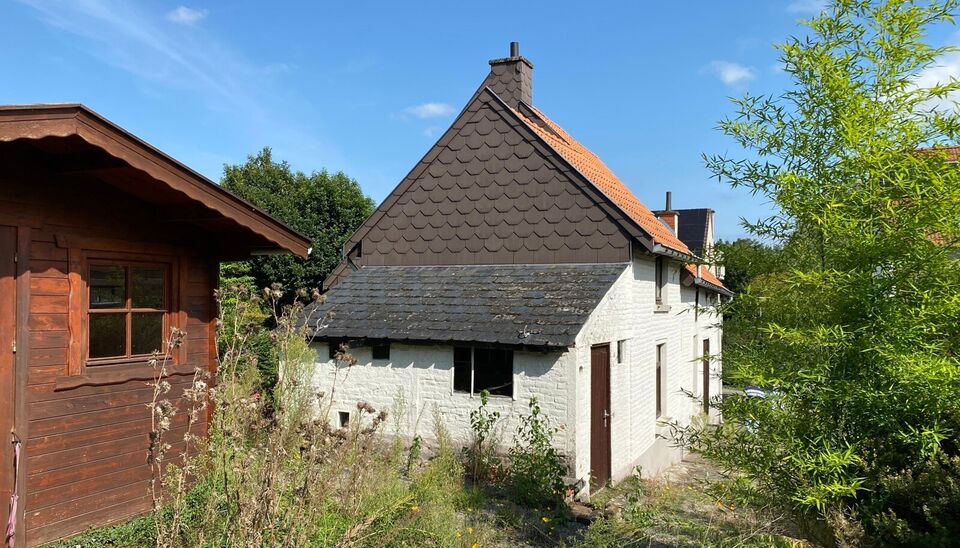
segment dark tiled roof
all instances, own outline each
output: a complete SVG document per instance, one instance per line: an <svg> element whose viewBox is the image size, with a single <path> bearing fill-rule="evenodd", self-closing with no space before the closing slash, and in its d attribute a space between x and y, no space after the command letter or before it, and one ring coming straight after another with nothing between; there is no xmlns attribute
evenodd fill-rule
<svg viewBox="0 0 960 548"><path fill-rule="evenodd" d="M573 345L576 337L592 311L627 266L623 263L601 264L417 266L368 266L351 273L326 294L326 302L309 305L304 314L309 327L313 327L330 313L334 315L319 329L314 329L313 336L326 339L386 339L399 341L464 342L516 345L530 347L568 347Z"/></svg>
<svg viewBox="0 0 960 548"><path fill-rule="evenodd" d="M701 209L686 209L676 210L679 216L678 236L681 241L686 244L689 249L698 255L702 255L707 237L708 221L711 210L706 208Z"/></svg>

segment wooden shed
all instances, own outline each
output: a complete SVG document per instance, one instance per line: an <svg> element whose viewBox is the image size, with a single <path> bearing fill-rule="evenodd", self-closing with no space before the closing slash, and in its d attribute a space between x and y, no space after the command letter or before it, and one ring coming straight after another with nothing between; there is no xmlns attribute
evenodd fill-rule
<svg viewBox="0 0 960 548"><path fill-rule="evenodd" d="M290 252L305 257L309 252L309 240L80 104L0 106L0 435L0 515L9 518L7 502L16 489L18 496L14 539L18 546L39 544L149 511L147 450L150 425L149 353L160 347L172 326L186 331L186 340L172 358L174 397L183 390L197 364L215 373L217 361L215 329L218 262L248 257L259 252ZM174 434L182 433L185 416L176 418ZM21 440L19 467L15 467L17 440Z"/></svg>

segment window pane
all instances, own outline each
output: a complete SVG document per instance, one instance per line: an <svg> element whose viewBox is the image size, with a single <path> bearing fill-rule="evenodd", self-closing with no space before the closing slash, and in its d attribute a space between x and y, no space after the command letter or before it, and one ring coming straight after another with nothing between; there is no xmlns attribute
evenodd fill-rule
<svg viewBox="0 0 960 548"><path fill-rule="evenodd" d="M470 384L471 354L471 349L468 347L456 347L454 350L454 390L458 392L465 392L469 393L471 388Z"/></svg>
<svg viewBox="0 0 960 548"><path fill-rule="evenodd" d="M96 358L115 357L125 355L125 345L126 341L125 324L126 314L89 314L89 358Z"/></svg>
<svg viewBox="0 0 960 548"><path fill-rule="evenodd" d="M474 392L478 393L486 388L492 395L513 396L513 354L511 350L476 348L474 352Z"/></svg>
<svg viewBox="0 0 960 548"><path fill-rule="evenodd" d="M95 265L90 268L89 290L90 308L96 309L113 308L125 308L126 292L125 268L121 266L113 266Z"/></svg>
<svg viewBox="0 0 960 548"><path fill-rule="evenodd" d="M372 358L376 360L390 360L390 343L384 344L377 344L372 347Z"/></svg>
<svg viewBox="0 0 960 548"><path fill-rule="evenodd" d="M131 285L132 307L137 308L153 308L164 309L165 285L164 280L165 274L164 269L156 267L132 267L131 272Z"/></svg>
<svg viewBox="0 0 960 548"><path fill-rule="evenodd" d="M134 313L132 316L132 327L131 350L133 355L149 354L156 350L163 350L163 314L159 313Z"/></svg>

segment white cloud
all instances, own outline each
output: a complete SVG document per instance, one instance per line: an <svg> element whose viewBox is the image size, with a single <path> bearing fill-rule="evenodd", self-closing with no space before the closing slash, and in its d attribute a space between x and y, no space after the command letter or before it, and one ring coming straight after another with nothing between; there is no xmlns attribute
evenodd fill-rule
<svg viewBox="0 0 960 548"><path fill-rule="evenodd" d="M423 135L427 137L432 137L436 135L442 128L438 126L429 126L422 131Z"/></svg>
<svg viewBox="0 0 960 548"><path fill-rule="evenodd" d="M960 53L950 53L941 58L939 63L920 72L914 79L914 85L919 88L929 88L941 84L947 84L954 80L960 79ZM925 102L926 107L952 111L957 109L960 102L960 93L955 92L949 94L945 97Z"/></svg>
<svg viewBox="0 0 960 548"><path fill-rule="evenodd" d="M719 77L722 82L729 86L735 86L744 84L756 77L756 72L754 68L727 61L712 61L708 67L707 71Z"/></svg>
<svg viewBox="0 0 960 548"><path fill-rule="evenodd" d="M449 116L455 112L454 107L446 103L430 102L406 108L404 112L418 118L432 118Z"/></svg>
<svg viewBox="0 0 960 548"><path fill-rule="evenodd" d="M205 9L197 9L181 5L167 13L166 18L170 21L178 24L189 25L193 25L203 19L208 15L208 11Z"/></svg>
<svg viewBox="0 0 960 548"><path fill-rule="evenodd" d="M146 95L161 101L169 101L175 92L190 95L191 108L203 108L221 120L223 125L260 144L271 143L278 156L309 159L307 165L322 156L328 164L346 163L335 142L318 134L316 126L304 122L304 113L313 111L309 99L274 84L276 78L294 65L279 63L265 65L254 62L200 28L196 32L182 33L158 20L157 13L145 8L143 4L116 0L74 0L62 3L53 3L42 0L18 0L23 4L32 8L42 22L56 31L72 36L71 44L105 64L127 73ZM217 176L218 164L208 175Z"/></svg>
<svg viewBox="0 0 960 548"><path fill-rule="evenodd" d="M813 15L818 15L829 6L829 0L794 0L788 4L787 10L789 13Z"/></svg>

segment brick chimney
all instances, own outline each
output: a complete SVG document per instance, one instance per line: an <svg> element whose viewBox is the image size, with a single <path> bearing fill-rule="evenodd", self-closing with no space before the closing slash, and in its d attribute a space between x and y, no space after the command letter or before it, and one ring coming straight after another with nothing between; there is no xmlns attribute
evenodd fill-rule
<svg viewBox="0 0 960 548"><path fill-rule="evenodd" d="M519 54L519 42L510 42L510 57L489 60L492 69L482 85L488 87L512 108L516 109L520 102L532 105L532 77L533 65L529 60Z"/></svg>
<svg viewBox="0 0 960 548"><path fill-rule="evenodd" d="M678 212L672 209L672 193L668 190L666 193L666 198L665 209L660 211L655 212L656 216L667 225L671 228L674 234L677 234L677 230L679 214Z"/></svg>

